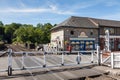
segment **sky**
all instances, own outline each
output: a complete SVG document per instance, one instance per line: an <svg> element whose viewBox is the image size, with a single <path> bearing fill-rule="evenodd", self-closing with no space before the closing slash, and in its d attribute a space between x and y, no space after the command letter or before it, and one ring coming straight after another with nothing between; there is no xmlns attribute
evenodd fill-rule
<svg viewBox="0 0 120 80"><path fill-rule="evenodd" d="M37 25L39 23L45 24L44 23L58 24L60 23L71 16L89 17L96 18L105 19L120 20L120 0L0 0L0 21L1 21L5 24L11 24L12 22L24 24L28 24Z"/></svg>

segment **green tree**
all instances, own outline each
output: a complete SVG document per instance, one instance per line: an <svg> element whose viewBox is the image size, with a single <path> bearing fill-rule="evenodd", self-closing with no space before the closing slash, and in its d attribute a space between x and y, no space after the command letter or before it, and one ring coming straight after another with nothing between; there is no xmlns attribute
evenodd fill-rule
<svg viewBox="0 0 120 80"><path fill-rule="evenodd" d="M35 43L36 42L34 38L35 38L35 27L34 29L33 25L26 25L26 24L22 26L14 32L14 36L15 34L16 38L14 38L14 41L26 43L26 42Z"/></svg>
<svg viewBox="0 0 120 80"><path fill-rule="evenodd" d="M36 42L36 43L40 44L38 43L42 44L42 39L41 39L43 31L42 30L40 27L37 27L35 30L34 38Z"/></svg>
<svg viewBox="0 0 120 80"><path fill-rule="evenodd" d="M4 25L1 20L0 23L0 41L3 40L4 32L4 27L3 27Z"/></svg>
<svg viewBox="0 0 120 80"><path fill-rule="evenodd" d="M4 23L3 25L2 21L0 21L0 28L2 26L3 28Z"/></svg>
<svg viewBox="0 0 120 80"><path fill-rule="evenodd" d="M56 24L53 25L54 27L58 25Z"/></svg>
<svg viewBox="0 0 120 80"><path fill-rule="evenodd" d="M5 34L4 39L5 37L5 41L6 39L8 43L12 43L12 39L14 38L13 33L22 25L18 23L11 23L13 24L9 24L4 26L5 30L4 29Z"/></svg>
<svg viewBox="0 0 120 80"><path fill-rule="evenodd" d="M42 29L44 26L43 24L39 23L38 22L37 27Z"/></svg>
<svg viewBox="0 0 120 80"><path fill-rule="evenodd" d="M21 27L14 32L14 36L16 36L14 39L14 41L26 43L27 42L34 43L38 43L42 44L45 43L49 43L50 41L50 30L53 26L49 23L47 23L43 25L39 23L38 25L37 23L37 27L33 27L32 25L26 25L26 24L21 26Z"/></svg>
<svg viewBox="0 0 120 80"><path fill-rule="evenodd" d="M44 28L41 30L43 31L42 34L41 39L43 43L49 43L50 41L50 30L53 26L49 23L45 23L47 24L44 24Z"/></svg>

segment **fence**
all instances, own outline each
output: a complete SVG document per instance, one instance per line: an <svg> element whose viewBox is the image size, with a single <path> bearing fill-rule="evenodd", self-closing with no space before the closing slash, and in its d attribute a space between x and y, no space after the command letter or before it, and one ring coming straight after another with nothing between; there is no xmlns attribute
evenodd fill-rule
<svg viewBox="0 0 120 80"><path fill-rule="evenodd" d="M99 51L97 47L97 50L85 51L74 51L70 52L75 54L69 54L69 51L55 51L60 54L59 55L53 54L48 54L52 52L53 51L41 51L35 52L37 51L31 52L23 52L25 51L15 52L11 50L13 49L8 49L7 53L8 55L8 66L7 68L9 69L0 70L2 71L6 71L8 72L8 76L11 76L12 75L12 71L19 70L28 70L32 69L45 68L56 67L60 66L59 67L63 66L80 65L89 64L87 65L94 64L98 64L99 62Z"/></svg>
<svg viewBox="0 0 120 80"><path fill-rule="evenodd" d="M111 67L114 68L120 68L120 52L112 52L111 55Z"/></svg>
<svg viewBox="0 0 120 80"><path fill-rule="evenodd" d="M101 63L100 61L101 65L110 66L111 66L111 52L107 53L103 52L102 51L100 55Z"/></svg>
<svg viewBox="0 0 120 80"><path fill-rule="evenodd" d="M59 51L57 47L53 47L48 45L49 44L47 44L43 46L44 51L48 53L57 53L57 51Z"/></svg>

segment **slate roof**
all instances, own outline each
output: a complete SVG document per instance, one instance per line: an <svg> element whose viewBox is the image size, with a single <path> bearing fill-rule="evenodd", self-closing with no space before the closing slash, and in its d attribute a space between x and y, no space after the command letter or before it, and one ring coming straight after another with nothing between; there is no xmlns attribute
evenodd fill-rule
<svg viewBox="0 0 120 80"><path fill-rule="evenodd" d="M115 27L120 27L120 21L110 20L100 19L85 17L81 17L71 16L71 17L67 19L53 28L54 29L60 27L67 27L65 26L71 27L75 27L88 28L99 28L101 26L105 26L112 27L110 26Z"/></svg>
<svg viewBox="0 0 120 80"><path fill-rule="evenodd" d="M99 19L91 18L94 22L100 24L98 25L102 26L115 27L120 27L120 21L112 20Z"/></svg>

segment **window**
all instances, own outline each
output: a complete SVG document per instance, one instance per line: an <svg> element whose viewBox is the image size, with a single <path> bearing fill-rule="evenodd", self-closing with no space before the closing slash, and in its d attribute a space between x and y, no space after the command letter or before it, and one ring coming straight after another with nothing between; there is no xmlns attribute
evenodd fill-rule
<svg viewBox="0 0 120 80"><path fill-rule="evenodd" d="M109 32L110 34L114 34L115 32L114 28L106 28L105 26L104 31L109 30Z"/></svg>
<svg viewBox="0 0 120 80"><path fill-rule="evenodd" d="M93 29L90 30L90 35L93 35Z"/></svg>
<svg viewBox="0 0 120 80"><path fill-rule="evenodd" d="M93 32L90 32L90 35L93 35Z"/></svg>
<svg viewBox="0 0 120 80"><path fill-rule="evenodd" d="M74 31L70 31L70 34L73 35L74 35Z"/></svg>
<svg viewBox="0 0 120 80"><path fill-rule="evenodd" d="M114 28L110 28L109 31L110 29L110 34L114 34L115 32L114 33Z"/></svg>

